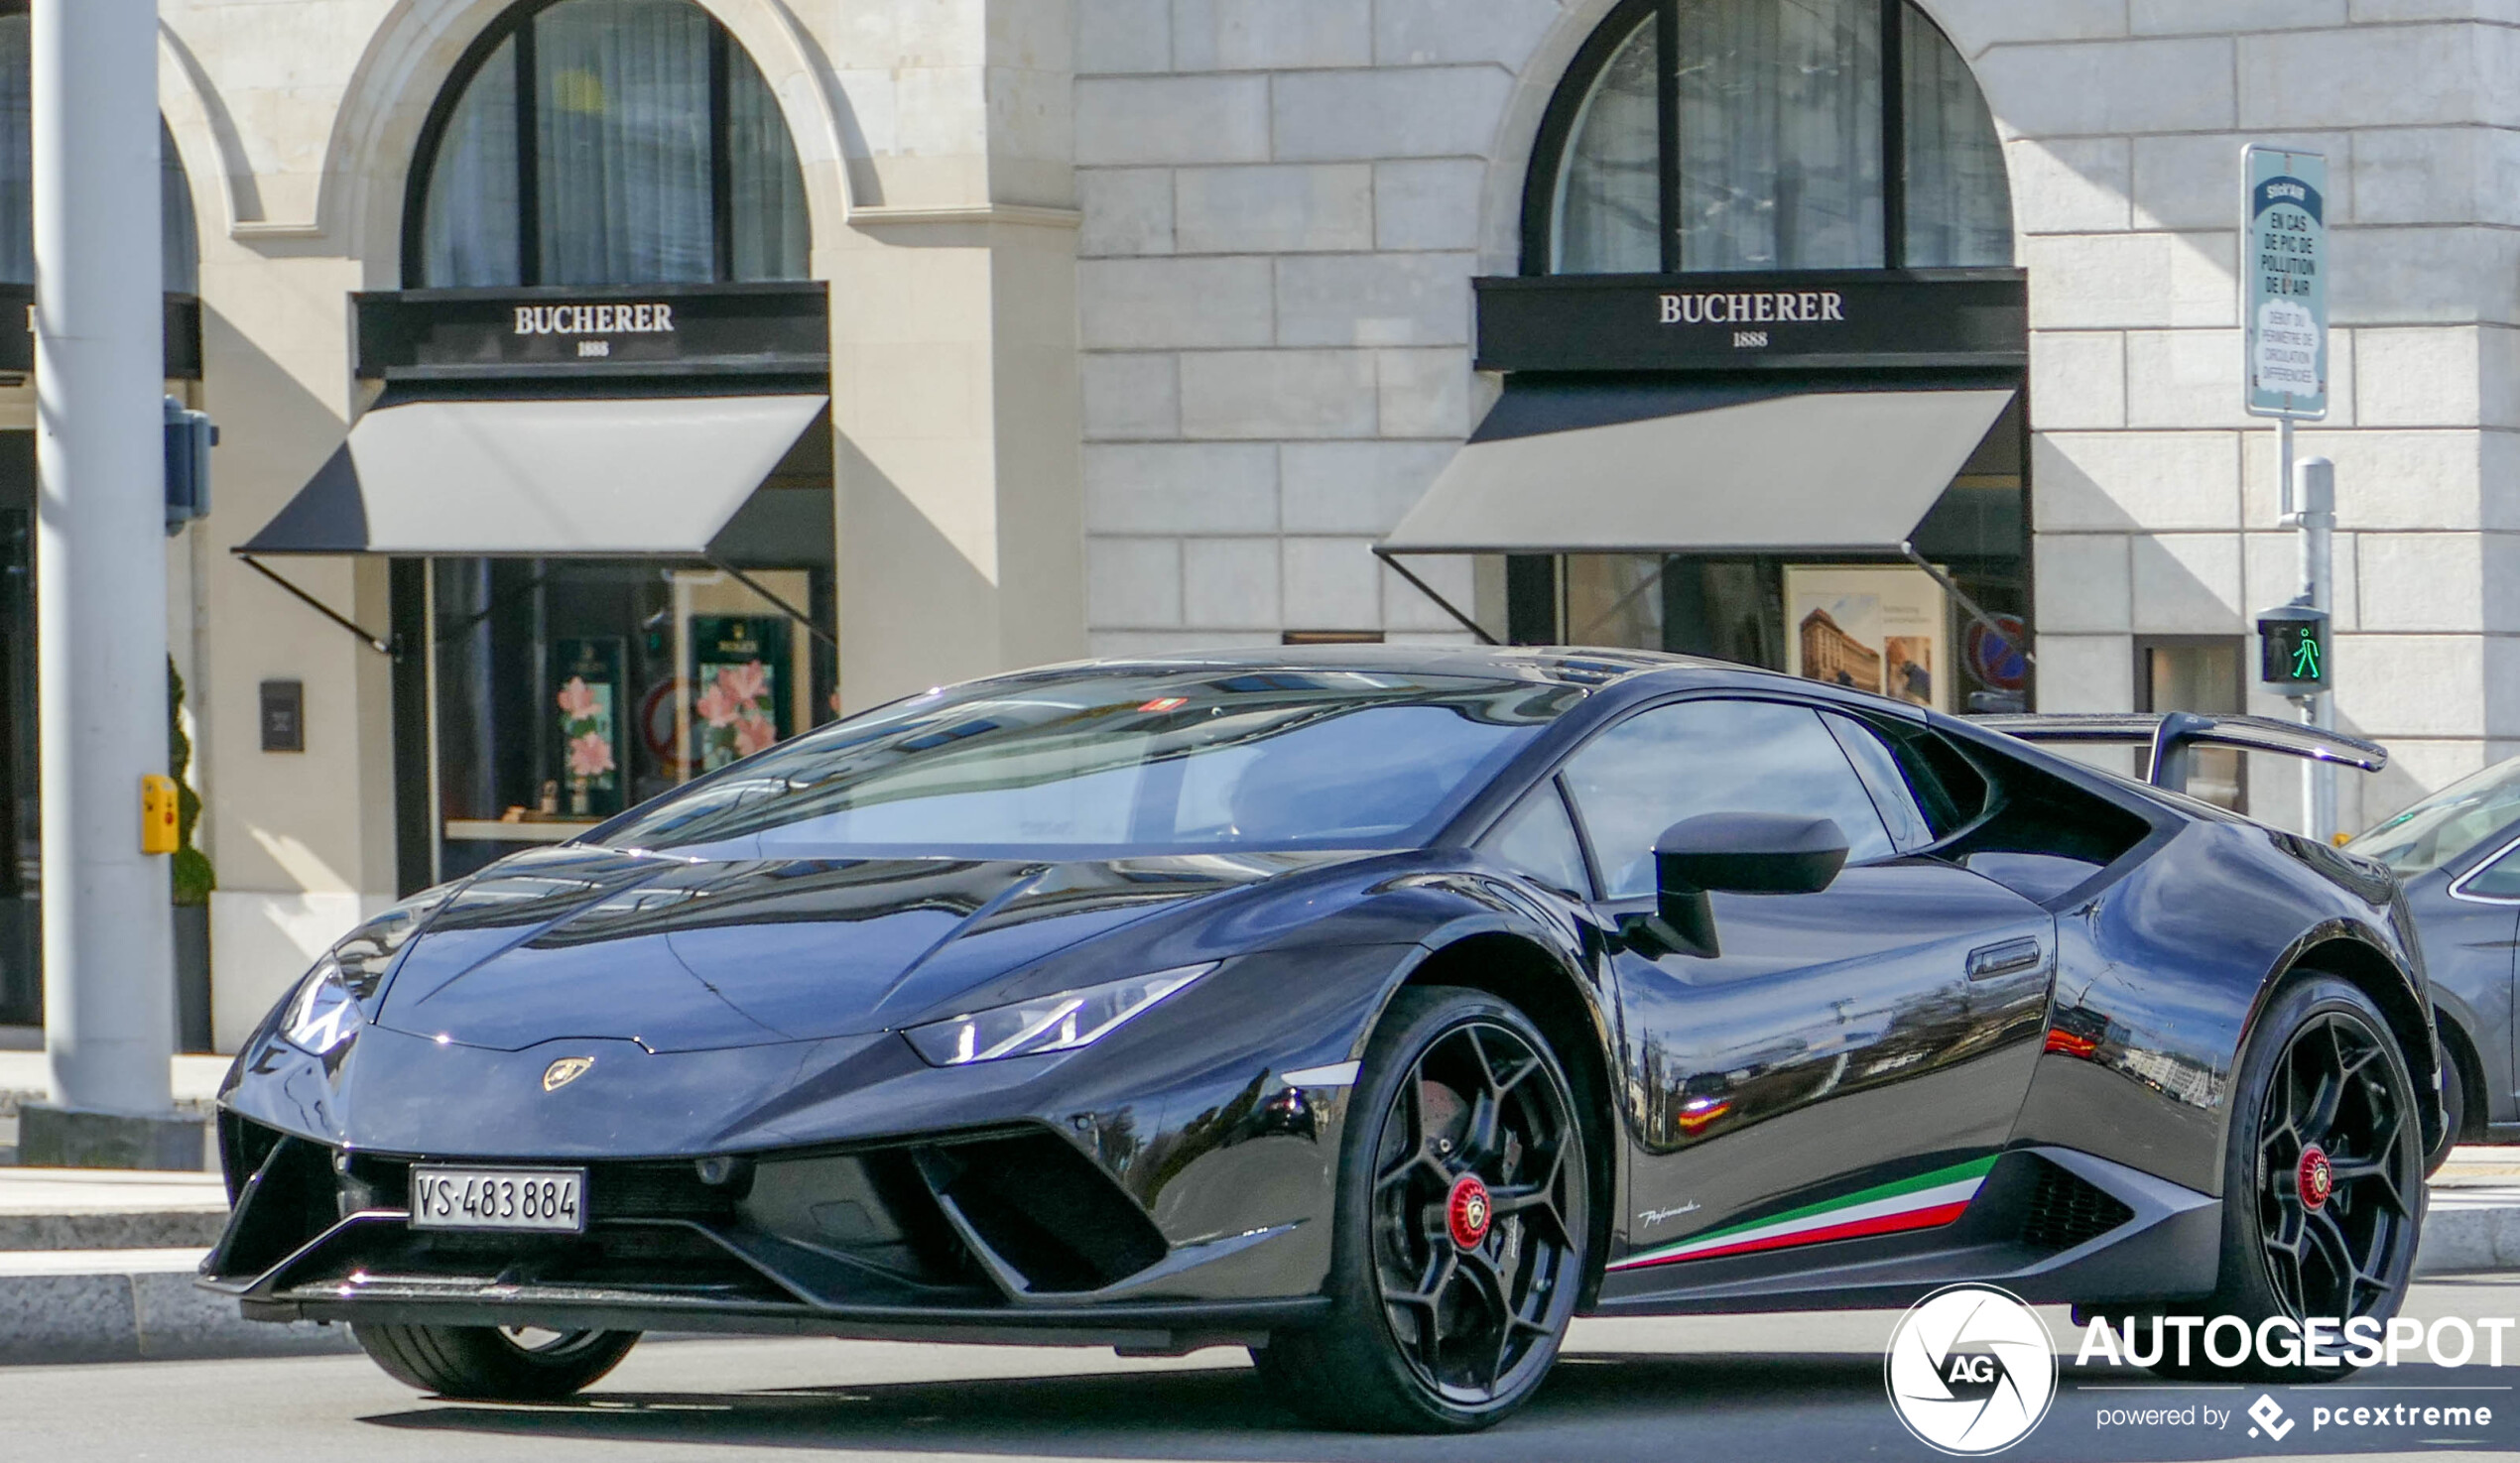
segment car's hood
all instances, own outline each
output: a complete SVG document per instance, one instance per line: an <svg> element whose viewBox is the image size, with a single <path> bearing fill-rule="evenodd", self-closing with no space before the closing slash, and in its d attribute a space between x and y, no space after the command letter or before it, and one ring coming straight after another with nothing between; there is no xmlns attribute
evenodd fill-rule
<svg viewBox="0 0 2520 1463"><path fill-rule="evenodd" d="M945 1012L953 999L1075 943L1200 901L1217 901L1293 869L1338 860L1342 855L1169 856L1082 862L916 860L763 860L696 862L600 850L562 849L499 866L457 893L406 949L385 990L378 1024L411 1035L509 1051L560 1037L631 1039L654 1051L697 1050L871 1033Z"/></svg>

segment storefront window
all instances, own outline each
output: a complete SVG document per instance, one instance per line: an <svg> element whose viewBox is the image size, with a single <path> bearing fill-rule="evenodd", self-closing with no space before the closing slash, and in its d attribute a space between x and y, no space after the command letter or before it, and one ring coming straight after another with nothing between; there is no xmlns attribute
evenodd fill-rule
<svg viewBox="0 0 2520 1463"><path fill-rule="evenodd" d="M30 22L22 6L13 10L0 0L0 284L29 285L34 282L33 187ZM190 189L176 145L161 123L161 160L163 290L167 294L197 295L198 245Z"/></svg>
<svg viewBox="0 0 2520 1463"><path fill-rule="evenodd" d="M429 563L439 878L454 878L522 846L563 840L636 804L830 718L833 667L827 647L791 616L829 596L824 570L677 567L641 560L434 559Z"/></svg>
<svg viewBox="0 0 2520 1463"><path fill-rule="evenodd" d="M1491 635L1518 644L1560 644L1662 651L1766 668L1956 712L2018 712L2028 705L2028 533L2024 519L2026 431L2019 403L2005 411L1918 527L1911 546L1932 568L1892 555L1836 558L1760 554L1575 553L1493 557L1476 572L1476 617Z"/></svg>
<svg viewBox="0 0 2520 1463"><path fill-rule="evenodd" d="M808 272L808 218L799 159L775 98L749 57L702 9L687 0L565 0L515 12L458 84L423 151L415 287L698 283L803 279Z"/></svg>
<svg viewBox="0 0 2520 1463"><path fill-rule="evenodd" d="M1913 7L1870 0L1631 0L1609 23L1625 39L1593 48L1594 68L1572 76L1557 113L1564 151L1557 159L1546 239L1532 241L1555 274L2010 265L2012 228L2000 149L1986 105L1964 62L1936 26Z"/></svg>

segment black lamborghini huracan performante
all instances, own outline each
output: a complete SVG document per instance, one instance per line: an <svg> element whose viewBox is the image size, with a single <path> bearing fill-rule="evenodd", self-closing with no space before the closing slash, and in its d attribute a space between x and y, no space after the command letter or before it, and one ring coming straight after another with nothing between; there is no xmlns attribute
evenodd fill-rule
<svg viewBox="0 0 2520 1463"><path fill-rule="evenodd" d="M226 1081L219 1131L235 1212L203 1275L255 1318L344 1321L387 1372L451 1398L555 1399L589 1384L650 1329L1112 1345L1137 1354L1246 1345L1274 1395L1329 1424L1428 1431L1485 1425L1529 1398L1575 1316L1899 1306L1961 1279L2122 1313L2387 1318L2407 1289L2441 1100L2424 978L2394 883L2379 865L1915 706L1741 668L1623 653L1365 649L1081 664L948 687L837 723L709 776L586 834L414 899L344 937L267 1019ZM2218 742L2376 764L2377 748L2275 723L2171 716L2134 723L2011 722L2027 734L2147 739L2155 782L2175 784L2193 746Z"/></svg>

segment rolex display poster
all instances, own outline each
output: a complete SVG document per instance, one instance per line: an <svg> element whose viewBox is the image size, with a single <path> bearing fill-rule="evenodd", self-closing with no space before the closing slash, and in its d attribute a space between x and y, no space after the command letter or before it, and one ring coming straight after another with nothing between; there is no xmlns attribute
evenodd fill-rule
<svg viewBox="0 0 2520 1463"><path fill-rule="evenodd" d="M776 744L789 722L791 689L781 671L788 663L788 624L780 617L699 615L692 618L691 633L694 662L691 682L694 698L692 710L693 756L699 772L712 771Z"/></svg>
<svg viewBox="0 0 2520 1463"><path fill-rule="evenodd" d="M1901 565L1845 566L1788 566L1783 569L1788 672L1885 695L1941 710L1951 710L1951 655L1948 595L1933 577L1919 568Z"/></svg>
<svg viewBox="0 0 2520 1463"><path fill-rule="evenodd" d="M566 790L566 809L568 815L602 817L621 811L623 787L621 729L619 715L625 643L618 637L561 638L551 643L551 681L561 787Z"/></svg>

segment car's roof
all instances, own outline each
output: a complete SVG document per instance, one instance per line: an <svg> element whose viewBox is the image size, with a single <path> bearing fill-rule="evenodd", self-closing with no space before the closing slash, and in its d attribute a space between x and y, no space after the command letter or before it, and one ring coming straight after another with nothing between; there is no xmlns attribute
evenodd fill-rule
<svg viewBox="0 0 2520 1463"><path fill-rule="evenodd" d="M1761 672L1733 664L1652 652L1573 647L1473 647L1469 646L1345 644L1188 652L1155 656L1107 658L1046 668L1028 674L1125 671L1172 672L1206 670L1240 672L1295 671L1443 675L1476 675L1596 687L1646 672L1697 670L1724 679Z"/></svg>

